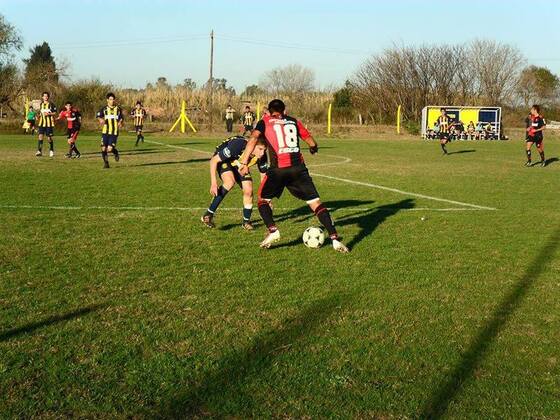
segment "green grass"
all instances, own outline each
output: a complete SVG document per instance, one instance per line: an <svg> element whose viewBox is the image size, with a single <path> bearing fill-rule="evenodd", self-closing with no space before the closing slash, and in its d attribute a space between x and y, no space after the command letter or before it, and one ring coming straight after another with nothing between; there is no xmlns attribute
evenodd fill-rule
<svg viewBox="0 0 560 420"><path fill-rule="evenodd" d="M434 211L462 206L315 176L316 184L352 253L337 255L328 245L318 250L305 249L299 238L306 227L316 223L303 204L285 194L275 205L283 238L278 247L267 251L257 248L264 231L245 232L239 227L241 210L220 211L215 230L204 229L198 218L210 199L206 154L148 142L135 150L132 137L120 138L121 161L102 171L97 136L81 136L82 160L64 160L64 141L58 136L56 159L34 157L35 138L2 134L0 144L0 417L345 417L560 418L560 216L558 209L559 161L544 168L524 168L523 142L456 142L449 151L469 151L442 157L437 144L413 140L322 140L319 157L306 157L311 172L492 208L497 210ZM218 139L147 137L148 140L211 152ZM560 156L559 138L548 134L546 142L548 158ZM241 194L237 188L225 200L224 207L241 209ZM353 159L347 164L324 165L343 161L339 156Z"/></svg>

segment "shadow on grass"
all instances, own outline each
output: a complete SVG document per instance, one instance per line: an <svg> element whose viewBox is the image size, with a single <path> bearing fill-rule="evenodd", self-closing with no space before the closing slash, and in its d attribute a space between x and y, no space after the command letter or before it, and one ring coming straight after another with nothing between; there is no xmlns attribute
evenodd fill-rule
<svg viewBox="0 0 560 420"><path fill-rule="evenodd" d="M168 153L173 152L169 150L171 149L137 149L133 150L129 150L119 151L120 156L129 155L140 155L149 154L164 153ZM83 156L96 155L101 156L101 151L99 150L100 151L80 153ZM111 153L110 156L112 156Z"/></svg>
<svg viewBox="0 0 560 420"><path fill-rule="evenodd" d="M462 390L466 382L472 378L473 374L487 354L492 343L504 328L514 312L521 304L525 296L551 260L560 245L560 227L558 227L550 237L526 270L524 274L515 286L509 292L494 311L489 321L473 340L459 362L447 378L443 380L434 394L424 407L420 417L434 419L444 416L451 402Z"/></svg>
<svg viewBox="0 0 560 420"><path fill-rule="evenodd" d="M468 149L470 150L464 150L454 151L448 152L448 155L457 154L472 153L477 151L473 149Z"/></svg>
<svg viewBox="0 0 560 420"><path fill-rule="evenodd" d="M134 165L128 165L131 167L142 167L155 166L168 165L183 164L196 163L203 162L207 162L210 160L205 158L203 159L191 159L179 161L170 161L158 162L146 163Z"/></svg>
<svg viewBox="0 0 560 420"><path fill-rule="evenodd" d="M27 324L17 328L10 329L0 333L0 342L5 341L20 335L31 333L40 328L71 320L98 310L106 306L103 304L98 304L96 305L92 305L82 308L60 315L55 315L40 321Z"/></svg>
<svg viewBox="0 0 560 420"><path fill-rule="evenodd" d="M216 363L216 368L207 373L199 384L184 392L177 395L165 404L158 413L158 417L171 418L189 418L201 416L223 416L218 412L208 412L215 406L219 408L232 399L240 398L239 394L241 385L251 378L260 376L268 370L279 354L289 352L291 346L299 341L304 341L316 331L335 312L344 304L348 303L350 295L338 294L315 301L301 311L295 316L284 320L278 328L265 331L255 337L250 344L225 356ZM250 405L250 395L243 395L245 407Z"/></svg>
<svg viewBox="0 0 560 420"><path fill-rule="evenodd" d="M546 166L550 165L555 162L559 161L560 159L556 157L552 158L550 158L545 160ZM541 162L539 161L540 162L536 162L532 163L531 167L536 166L540 166Z"/></svg>

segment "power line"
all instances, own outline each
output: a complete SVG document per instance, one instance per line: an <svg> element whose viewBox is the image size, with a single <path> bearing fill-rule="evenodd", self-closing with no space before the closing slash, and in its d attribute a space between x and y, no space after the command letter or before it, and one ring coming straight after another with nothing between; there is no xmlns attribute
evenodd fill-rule
<svg viewBox="0 0 560 420"><path fill-rule="evenodd" d="M69 44L53 44L51 48L62 49L70 49L93 48L104 48L128 46L155 44L162 44L180 42L195 40L207 39L208 35L206 34L200 34L198 35L194 35L178 37L157 37L141 39L128 40L105 42L93 42Z"/></svg>

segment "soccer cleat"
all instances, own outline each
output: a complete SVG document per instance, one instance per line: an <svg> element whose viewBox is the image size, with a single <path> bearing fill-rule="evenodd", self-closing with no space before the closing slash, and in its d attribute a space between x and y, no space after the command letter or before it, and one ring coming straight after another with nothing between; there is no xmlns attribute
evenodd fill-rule
<svg viewBox="0 0 560 420"><path fill-rule="evenodd" d="M280 239L280 234L279 230L274 230L276 231L270 232L268 233L265 238L260 244L261 249L262 248L266 248L266 249L270 248L272 244L279 241Z"/></svg>
<svg viewBox="0 0 560 420"><path fill-rule="evenodd" d="M42 152L38 150L35 155L35 156L40 157L42 156Z"/></svg>
<svg viewBox="0 0 560 420"><path fill-rule="evenodd" d="M51 150L49 152L49 157L54 157L54 152L55 151Z"/></svg>
<svg viewBox="0 0 560 420"><path fill-rule="evenodd" d="M66 153L68 154L65 154L65 157L68 159L72 158L72 155L70 153Z"/></svg>
<svg viewBox="0 0 560 420"><path fill-rule="evenodd" d="M110 167L108 162L106 160L104 163L103 169L109 169Z"/></svg>
<svg viewBox="0 0 560 420"><path fill-rule="evenodd" d="M251 221L243 221L242 226L243 229L248 230L254 230L254 227Z"/></svg>
<svg viewBox="0 0 560 420"><path fill-rule="evenodd" d="M118 152L114 154L114 158L117 163L120 159L119 153Z"/></svg>
<svg viewBox="0 0 560 420"><path fill-rule="evenodd" d="M533 166L532 165L531 161L527 161L525 165L527 167Z"/></svg>
<svg viewBox="0 0 560 420"><path fill-rule="evenodd" d="M349 253L349 250L343 243L336 239L332 239L332 241L333 249L338 252L343 253Z"/></svg>
<svg viewBox="0 0 560 420"><path fill-rule="evenodd" d="M546 160L542 160L540 163L541 168L542 167L545 167L546 165Z"/></svg>
<svg viewBox="0 0 560 420"><path fill-rule="evenodd" d="M215 225L213 221L213 216L211 215L204 215L201 217L201 221L209 228L215 228Z"/></svg>
<svg viewBox="0 0 560 420"><path fill-rule="evenodd" d="M81 154L79 153L75 155L74 158L77 159L81 158Z"/></svg>

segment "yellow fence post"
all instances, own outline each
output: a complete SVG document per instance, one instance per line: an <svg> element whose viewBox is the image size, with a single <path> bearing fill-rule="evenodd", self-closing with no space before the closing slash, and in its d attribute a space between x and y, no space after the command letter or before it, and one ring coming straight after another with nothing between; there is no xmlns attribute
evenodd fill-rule
<svg viewBox="0 0 560 420"><path fill-rule="evenodd" d="M260 102L257 102L257 111L256 115L257 117L257 121L261 120L260 119L261 106Z"/></svg>
<svg viewBox="0 0 560 420"><path fill-rule="evenodd" d="M185 124L188 124L191 129L195 134L197 131L192 123L188 117L186 113L186 102L184 99L182 102L180 115L168 132L172 132L177 126L180 122L180 129L182 133L185 133Z"/></svg>
<svg viewBox="0 0 560 420"><path fill-rule="evenodd" d="M330 103L328 107L327 120L327 133L330 134L331 134L331 125L332 107L332 103Z"/></svg>
<svg viewBox="0 0 560 420"><path fill-rule="evenodd" d="M401 105L399 105L397 109L397 134L401 134Z"/></svg>

